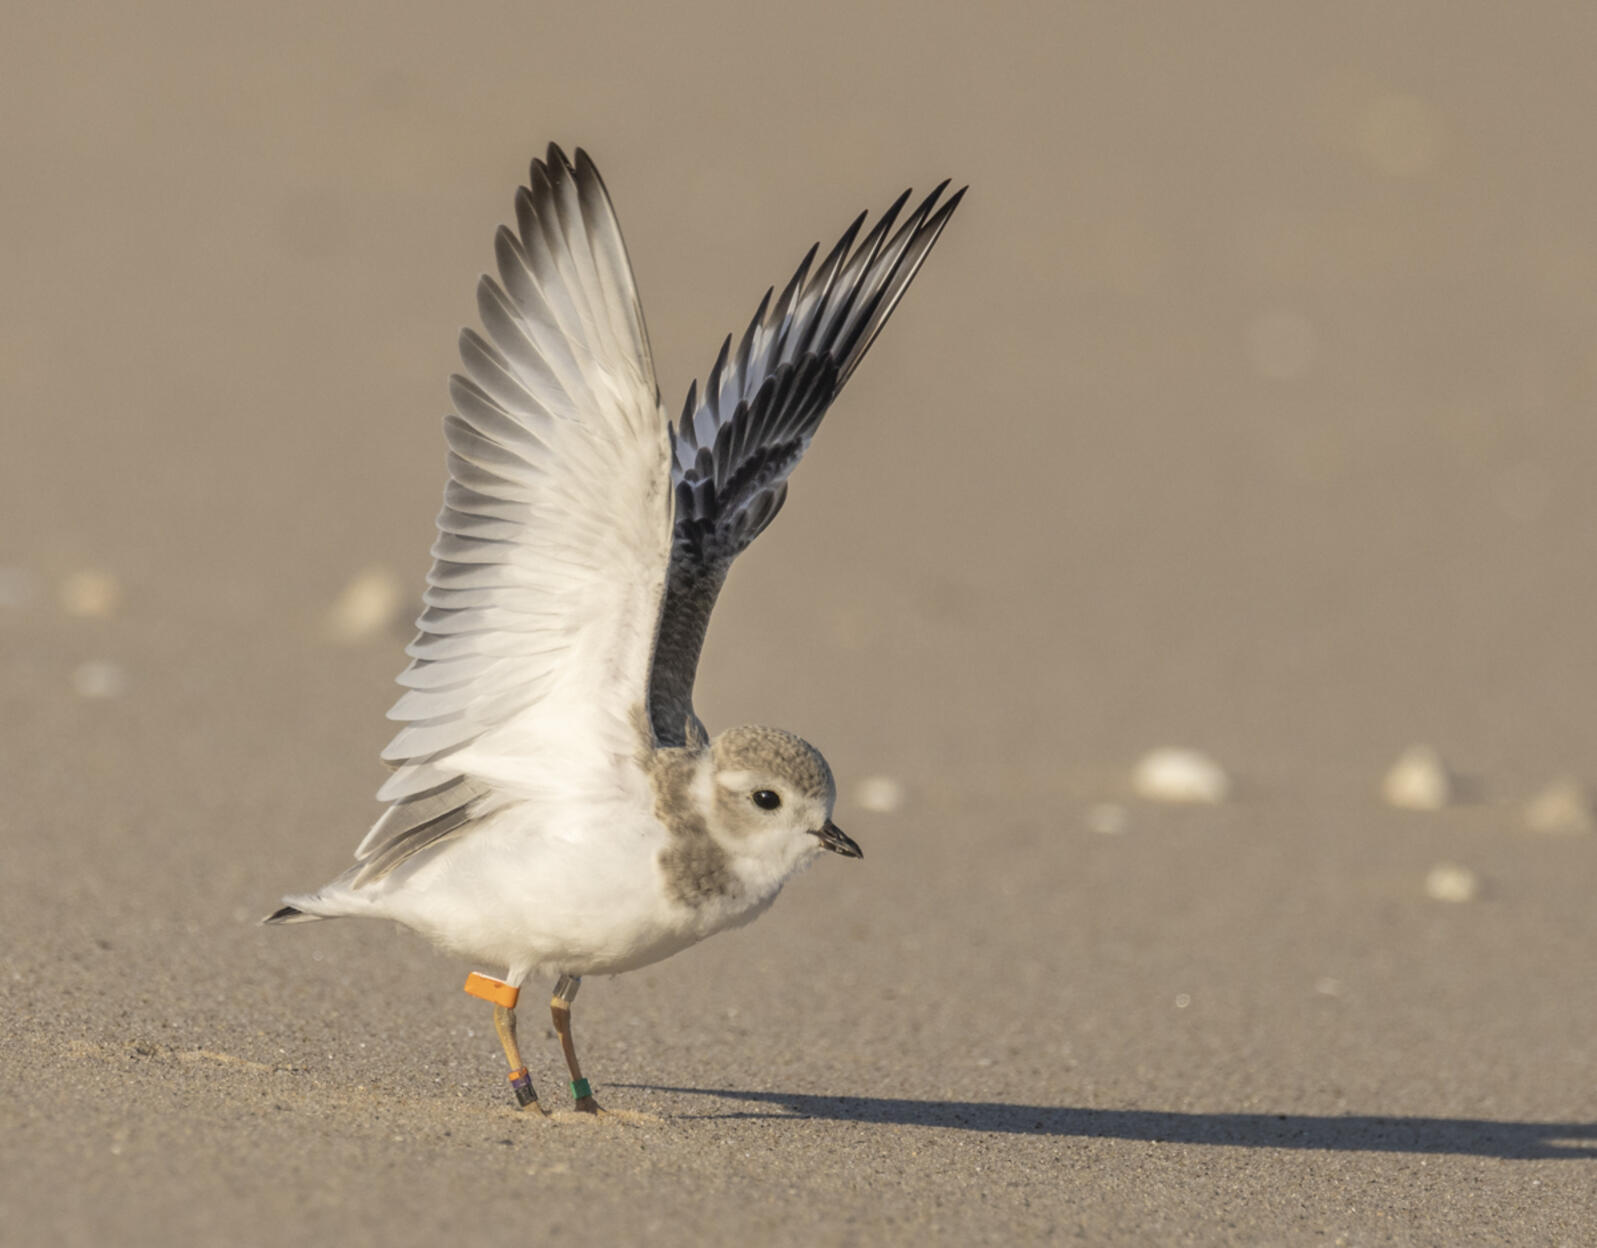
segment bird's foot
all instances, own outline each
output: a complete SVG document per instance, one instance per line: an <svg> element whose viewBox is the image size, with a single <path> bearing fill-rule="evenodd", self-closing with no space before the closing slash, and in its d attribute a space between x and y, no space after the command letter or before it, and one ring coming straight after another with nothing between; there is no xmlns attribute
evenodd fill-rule
<svg viewBox="0 0 1597 1248"><path fill-rule="evenodd" d="M602 1117L608 1116L594 1097L588 1079L580 1078L572 1081L570 1086L575 1101L574 1108L576 1112Z"/></svg>

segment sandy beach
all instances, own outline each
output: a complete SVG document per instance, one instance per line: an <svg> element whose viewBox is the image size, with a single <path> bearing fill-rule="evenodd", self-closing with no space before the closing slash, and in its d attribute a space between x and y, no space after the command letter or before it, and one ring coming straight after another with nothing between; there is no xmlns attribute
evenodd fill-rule
<svg viewBox="0 0 1597 1248"><path fill-rule="evenodd" d="M1584 786L1597 782L1597 507L1596 10L1571 6L715 6L596 6L62 6L12 14L2 47L0 358L0 1242L17 1245L595 1243L1586 1246L1597 1242L1597 846ZM813 740L839 776L838 818L866 858L817 862L758 923L635 974L585 984L575 1028L608 1120L515 1113L486 1007L460 993L467 966L386 924L256 925L283 895L331 878L375 816L381 750L442 487L445 378L527 161L551 140L592 152L613 195L636 268L668 410L808 247L910 187L970 183L963 207L797 471L784 513L735 568L709 633L697 704L710 728L772 722ZM1230 779L1221 802L1164 803L1137 791L1134 766L1158 746L1202 750ZM1380 792L1388 767L1417 743L1444 759L1452 785L1437 809L1397 809ZM531 984L522 1036L535 1081L557 1101L561 1054Z"/></svg>

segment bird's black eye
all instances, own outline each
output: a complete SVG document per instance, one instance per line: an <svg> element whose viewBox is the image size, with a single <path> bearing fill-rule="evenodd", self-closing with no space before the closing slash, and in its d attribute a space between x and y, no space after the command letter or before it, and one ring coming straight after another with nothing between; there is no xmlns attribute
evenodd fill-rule
<svg viewBox="0 0 1597 1248"><path fill-rule="evenodd" d="M769 811L777 809L781 804L781 798L776 792L769 790L759 790L752 793L751 798L755 805L764 810Z"/></svg>

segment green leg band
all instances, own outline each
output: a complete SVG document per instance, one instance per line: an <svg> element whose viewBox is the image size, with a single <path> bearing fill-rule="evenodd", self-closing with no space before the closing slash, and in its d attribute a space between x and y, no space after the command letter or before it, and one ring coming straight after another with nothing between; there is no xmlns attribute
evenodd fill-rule
<svg viewBox="0 0 1597 1248"><path fill-rule="evenodd" d="M591 1086L587 1078L571 1081L570 1087L574 1099L579 1100L592 1096Z"/></svg>

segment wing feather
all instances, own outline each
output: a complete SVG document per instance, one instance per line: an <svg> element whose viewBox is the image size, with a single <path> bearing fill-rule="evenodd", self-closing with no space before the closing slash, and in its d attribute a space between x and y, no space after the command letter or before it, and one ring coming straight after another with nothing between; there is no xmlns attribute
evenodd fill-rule
<svg viewBox="0 0 1597 1248"><path fill-rule="evenodd" d="M445 419L448 477L417 636L390 717L402 725L382 755L394 770L378 796L391 804L362 841L350 879L359 887L468 831L483 812L546 791L627 783L616 768L638 748L636 710L647 703L658 742L681 743L692 711L692 683L711 609L732 560L774 519L786 499L787 481L828 408L893 311L964 193L942 199L946 182L899 223L908 191L862 237L863 213L818 263L812 246L780 293L768 288L742 336L725 340L701 390L695 382L674 432L660 407L649 339L619 224L599 173L579 148L574 165L553 145L515 197L515 229L500 228L493 241L498 278L483 277L476 294L483 329L460 334L461 375L451 379L452 414Z"/></svg>
<svg viewBox="0 0 1597 1248"><path fill-rule="evenodd" d="M636 710L646 698L649 661L671 550L670 430L660 403L644 320L621 232L601 177L580 148L573 164L553 145L515 197L516 230L501 227L493 240L498 278L483 277L477 291L483 333L468 329L460 337L461 374L450 380L454 411L444 422L449 477L410 665L398 680L405 690L388 714L402 725L382 755L396 769L378 795L391 804L357 849L354 885L382 879L402 863L468 830L481 810L548 790L627 783L617 770L637 752Z"/></svg>
<svg viewBox="0 0 1597 1248"><path fill-rule="evenodd" d="M655 737L663 744L683 744L693 712L692 688L709 615L732 560L770 524L785 502L788 477L807 448L823 416L882 328L962 198L963 189L944 199L944 181L894 230L911 194L906 190L860 238L867 214L857 217L817 265L818 246L811 247L774 302L768 289L735 349L730 336L723 344L702 390L691 386L674 439L672 477L676 498L672 554L659 634L650 675L650 713Z"/></svg>

